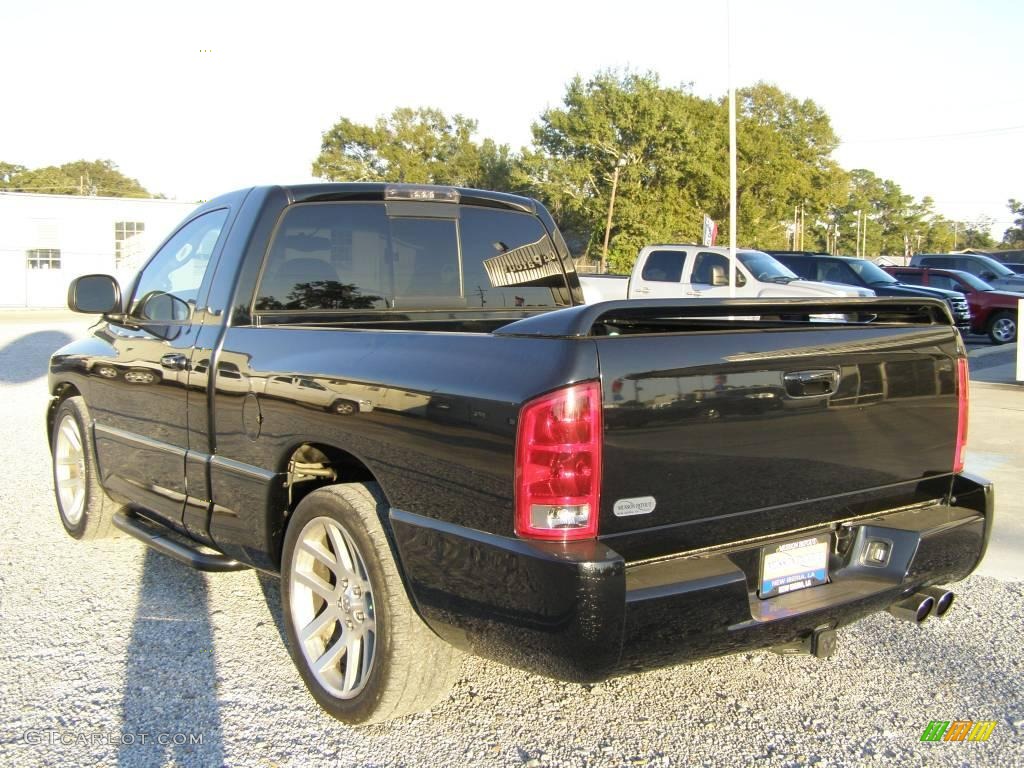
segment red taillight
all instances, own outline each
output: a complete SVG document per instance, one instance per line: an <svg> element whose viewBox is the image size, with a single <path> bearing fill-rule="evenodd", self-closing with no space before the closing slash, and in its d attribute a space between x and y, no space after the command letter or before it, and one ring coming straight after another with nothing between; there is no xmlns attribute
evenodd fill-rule
<svg viewBox="0 0 1024 768"><path fill-rule="evenodd" d="M598 382L587 382L555 391L527 403L522 408L518 424L515 481L515 532L522 537L560 541L592 538L597 535L601 470L602 419L600 386Z"/></svg>
<svg viewBox="0 0 1024 768"><path fill-rule="evenodd" d="M967 438L969 393L969 379L968 362L965 356L957 359L957 381L958 415L956 442L953 467L954 474L964 471Z"/></svg>

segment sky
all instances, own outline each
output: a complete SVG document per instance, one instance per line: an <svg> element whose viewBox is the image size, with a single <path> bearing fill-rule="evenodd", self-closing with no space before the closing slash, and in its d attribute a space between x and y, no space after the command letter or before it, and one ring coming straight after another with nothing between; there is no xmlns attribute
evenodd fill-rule
<svg viewBox="0 0 1024 768"><path fill-rule="evenodd" d="M518 149L531 141L530 126L546 108L560 106L569 79L611 69L656 72L667 85L689 84L697 95L718 98L735 88L765 80L802 99L812 99L826 110L842 143L834 156L845 169L863 167L894 180L915 197L932 196L939 214L966 222L990 215L997 238L1011 222L1006 199L1024 197L1024 110L1019 47L1024 35L1024 3L999 0L861 0L843 3L796 0L557 1L311 2L51 2L6 2L1 9L4 118L0 120L0 161L36 167L86 159L109 159L150 190L181 200L199 200L252 184L308 181L323 133L342 116L368 123L400 106L431 106L477 119L479 134Z"/></svg>

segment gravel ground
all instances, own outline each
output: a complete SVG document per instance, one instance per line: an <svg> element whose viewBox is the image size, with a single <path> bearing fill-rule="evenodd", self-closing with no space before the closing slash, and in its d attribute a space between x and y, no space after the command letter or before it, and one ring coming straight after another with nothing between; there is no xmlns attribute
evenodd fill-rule
<svg viewBox="0 0 1024 768"><path fill-rule="evenodd" d="M307 694L282 644L279 588L275 580L249 572L201 575L124 538L89 544L74 542L63 533L55 510L42 419L45 357L68 335L76 335L82 327L38 319L35 323L0 322L0 459L8 468L0 499L7 520L0 553L0 766L106 765L271 766L366 765L609 766L632 765L872 765L897 761L902 765L997 766L1024 765L1024 584L976 576L960 584L952 618L916 628L879 614L841 631L838 653L829 661L756 652L621 679L588 688L554 682L477 659L466 659L461 680L448 700L428 713L358 731L323 716ZM929 720L997 720L988 743L921 743L918 739Z"/></svg>

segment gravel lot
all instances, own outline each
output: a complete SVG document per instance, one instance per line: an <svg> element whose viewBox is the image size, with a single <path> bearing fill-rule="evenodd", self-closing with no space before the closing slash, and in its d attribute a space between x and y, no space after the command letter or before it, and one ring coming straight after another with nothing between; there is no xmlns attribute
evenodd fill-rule
<svg viewBox="0 0 1024 768"><path fill-rule="evenodd" d="M976 576L960 584L952 618L916 628L879 614L841 632L838 654L827 661L757 652L621 679L588 688L554 682L477 659L466 659L463 676L449 700L429 713L355 731L323 715L308 696L282 644L279 585L253 571L203 576L124 538L89 544L73 542L62 530L53 504L48 452L42 430L46 357L83 325L39 314L27 322L0 318L0 460L7 469L0 500L6 521L0 555L0 765L247 766L385 765L604 766L633 765L872 765L897 761L902 765L1024 765L1024 582ZM921 731L934 719L996 720L998 724L988 743L920 743Z"/></svg>

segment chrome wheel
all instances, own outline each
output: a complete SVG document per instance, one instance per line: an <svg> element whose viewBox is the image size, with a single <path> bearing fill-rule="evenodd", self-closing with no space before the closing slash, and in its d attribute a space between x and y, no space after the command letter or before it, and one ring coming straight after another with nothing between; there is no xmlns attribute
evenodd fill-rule
<svg viewBox="0 0 1024 768"><path fill-rule="evenodd" d="M993 322L991 329L991 334L994 340L998 343L1007 343L1011 342L1015 339L1017 331L1015 322L1012 317L1004 315Z"/></svg>
<svg viewBox="0 0 1024 768"><path fill-rule="evenodd" d="M84 513L86 500L86 478L83 439L76 419L72 415L68 414L63 417L58 428L54 448L54 474L60 505L60 511L69 527L74 528L80 524Z"/></svg>
<svg viewBox="0 0 1024 768"><path fill-rule="evenodd" d="M124 376L125 382L136 384L152 384L156 379L155 374L149 371L141 370L130 370L125 372Z"/></svg>
<svg viewBox="0 0 1024 768"><path fill-rule="evenodd" d="M290 613L301 652L317 682L332 695L344 699L355 698L367 683L375 659L376 631L373 593L364 559L353 539L336 521L328 517L316 517L306 524L299 534L290 572Z"/></svg>

